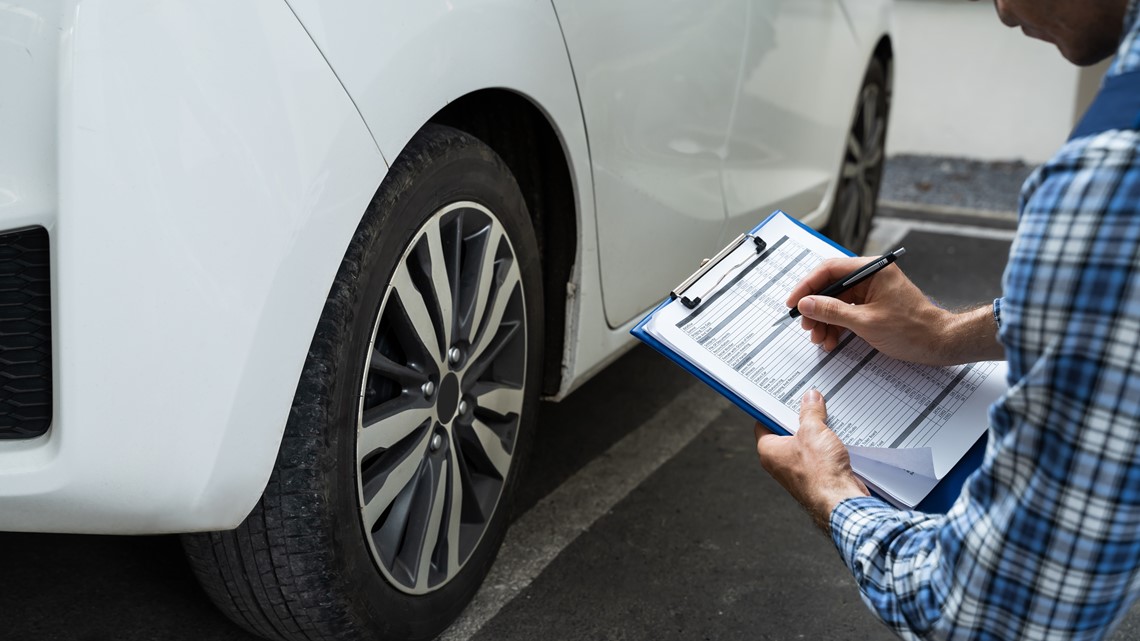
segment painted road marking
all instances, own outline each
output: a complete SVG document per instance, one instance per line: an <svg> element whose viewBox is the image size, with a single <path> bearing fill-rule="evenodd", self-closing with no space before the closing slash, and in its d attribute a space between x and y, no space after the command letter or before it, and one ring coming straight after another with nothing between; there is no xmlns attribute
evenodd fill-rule
<svg viewBox="0 0 1140 641"><path fill-rule="evenodd" d="M559 553L662 465L678 453L721 414L733 406L729 401L703 384L694 383L641 425L588 464L520 517L508 531L497 560L471 603L457 621L440 637L440 641L467 641L535 579Z"/></svg>

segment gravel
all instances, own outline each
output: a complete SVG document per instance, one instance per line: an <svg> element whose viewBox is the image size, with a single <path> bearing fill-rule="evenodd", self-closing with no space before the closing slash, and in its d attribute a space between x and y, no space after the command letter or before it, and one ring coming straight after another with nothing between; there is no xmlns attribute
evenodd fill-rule
<svg viewBox="0 0 1140 641"><path fill-rule="evenodd" d="M1021 185L1036 167L1019 161L982 161L960 158L913 155L896 155L886 161L880 201L899 203L915 203L923 205L998 212L1016 212Z"/></svg>

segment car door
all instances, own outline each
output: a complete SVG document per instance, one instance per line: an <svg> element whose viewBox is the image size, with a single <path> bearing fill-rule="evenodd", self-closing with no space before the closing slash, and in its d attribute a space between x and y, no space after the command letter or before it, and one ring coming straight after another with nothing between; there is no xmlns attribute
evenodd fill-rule
<svg viewBox="0 0 1140 641"><path fill-rule="evenodd" d="M573 66L590 144L604 305L608 322L616 327L659 300L695 268L700 258L714 252L725 222L721 166L731 119L746 31L746 0L554 0Z"/></svg>
<svg viewBox="0 0 1140 641"><path fill-rule="evenodd" d="M867 60L863 60L846 15L838 0L768 0L745 3L747 31L740 84L726 150L723 173L729 235L748 229L776 208L797 217L822 224L824 212L818 212L837 173L843 144Z"/></svg>

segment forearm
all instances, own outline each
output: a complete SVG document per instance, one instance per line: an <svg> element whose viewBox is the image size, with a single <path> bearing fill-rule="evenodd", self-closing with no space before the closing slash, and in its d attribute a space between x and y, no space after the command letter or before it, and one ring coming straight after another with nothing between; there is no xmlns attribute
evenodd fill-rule
<svg viewBox="0 0 1140 641"><path fill-rule="evenodd" d="M1005 360L1004 349L997 337L998 327L991 304L971 310L957 313L947 312L939 338L941 357L946 364L959 364L989 360Z"/></svg>

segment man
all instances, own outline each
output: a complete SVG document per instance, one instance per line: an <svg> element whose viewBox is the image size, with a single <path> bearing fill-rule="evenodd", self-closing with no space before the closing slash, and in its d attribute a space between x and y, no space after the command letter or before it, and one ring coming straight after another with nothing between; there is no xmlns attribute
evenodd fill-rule
<svg viewBox="0 0 1140 641"><path fill-rule="evenodd" d="M1001 21L1054 44L1072 63L1091 64L1117 52L1100 97L1071 140L1023 186L1017 234L1004 277L1004 297L981 309L955 314L935 307L894 265L837 300L809 295L862 262L861 258L831 261L812 273L791 294L787 303L798 307L813 341L830 350L848 328L888 355L922 363L949 364L1008 358L1010 390L990 408L990 437L984 463L967 481L954 507L945 516L900 511L871 496L852 472L846 451L826 425L826 405L815 391L804 396L798 434L782 438L757 425L757 449L763 466L798 500L833 539L869 606L893 629L906 638L995 639L1102 638L1125 613L1140 591L1140 131L1140 0L996 0Z"/></svg>

